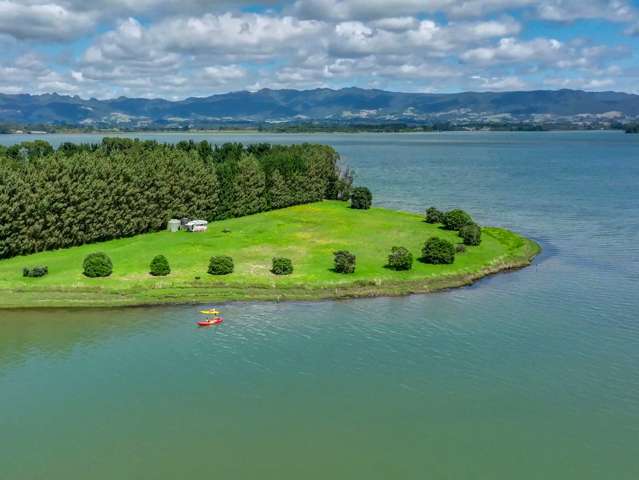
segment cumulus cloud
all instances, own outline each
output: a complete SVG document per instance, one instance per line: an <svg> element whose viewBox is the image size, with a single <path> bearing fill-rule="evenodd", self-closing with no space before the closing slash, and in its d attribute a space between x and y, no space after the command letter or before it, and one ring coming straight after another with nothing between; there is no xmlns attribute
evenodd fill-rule
<svg viewBox="0 0 639 480"><path fill-rule="evenodd" d="M11 0L0 0L0 33L11 36L20 40L51 40L58 41L71 39L87 31L94 23L95 18L92 14L74 11L54 3L28 4Z"/></svg>
<svg viewBox="0 0 639 480"><path fill-rule="evenodd" d="M74 83L71 78L51 70L41 58L34 54L27 54L17 58L14 62L6 62L0 64L0 91L7 93L37 93L56 92L73 94L79 91L78 87Z"/></svg>
<svg viewBox="0 0 639 480"><path fill-rule="evenodd" d="M490 13L514 9L534 4L533 0L297 0L294 5L293 10L299 16L308 18L342 20L367 20L388 18L390 11L395 15L413 16L423 14L444 13L454 17L475 17Z"/></svg>
<svg viewBox="0 0 639 480"><path fill-rule="evenodd" d="M608 87L607 81L629 75L624 64L632 55L632 48L611 42L599 44L575 34L531 36L526 21L535 17L559 28L570 29L573 22L591 18L614 23L621 34L637 35L639 20L630 0L539 0L239 0L233 1L171 0L0 0L0 51L1 74L0 91L62 91L103 97L120 95L175 98L266 86L274 88L336 87L353 85L415 91L490 90L522 89L549 86L563 78L591 78L591 83L573 81L565 84ZM50 42L57 42L67 50L43 54Z"/></svg>
<svg viewBox="0 0 639 480"><path fill-rule="evenodd" d="M635 9L630 2L623 0L590 0L585 2L581 0L547 0L537 5L537 10L539 17L545 20L564 22L573 21L579 19L601 19L625 22L637 15Z"/></svg>
<svg viewBox="0 0 639 480"><path fill-rule="evenodd" d="M511 91L524 90L528 88L527 82L515 76L499 77L493 77L487 78L480 76L473 76L471 80L477 81L478 89L485 91Z"/></svg>
<svg viewBox="0 0 639 480"><path fill-rule="evenodd" d="M369 25L365 23L352 21L338 23L335 27L333 36L329 45L331 50L335 55L350 56L377 54L398 54L421 49L421 53L426 56L437 55L454 50L464 45L476 43L488 39L516 33L521 29L519 23L510 18L506 18L500 21L489 21L454 23L443 26L431 20L423 20L404 30L389 30Z"/></svg>
<svg viewBox="0 0 639 480"><path fill-rule="evenodd" d="M487 65L495 65L496 63L515 62L533 61L537 62L542 61L551 61L561 58L561 53L564 48L563 44L559 41L555 39L539 38L529 41L521 41L515 38L510 37L501 39L496 46L490 46L471 49L465 52L461 55L461 59L473 63Z"/></svg>

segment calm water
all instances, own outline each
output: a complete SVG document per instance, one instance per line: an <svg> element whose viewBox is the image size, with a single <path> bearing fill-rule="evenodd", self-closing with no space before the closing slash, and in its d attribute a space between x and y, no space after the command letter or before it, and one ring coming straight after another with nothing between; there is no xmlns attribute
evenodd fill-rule
<svg viewBox="0 0 639 480"><path fill-rule="evenodd" d="M428 296L336 302L276 304L237 304L225 306L226 324L215 330L196 330L197 307L175 307L102 311L0 313L0 478L10 480L92 478L174 479L178 478L349 479L639 479L639 136L599 131L595 133L476 133L376 135L209 136L215 141L325 142L332 144L357 171L359 181L373 188L377 205L419 211L430 205L467 207L481 222L510 227L539 240L546 250L532 268L487 279L472 287ZM47 136L49 142L97 140L88 136ZM168 142L188 136L144 135ZM5 145L25 137L0 136Z"/></svg>

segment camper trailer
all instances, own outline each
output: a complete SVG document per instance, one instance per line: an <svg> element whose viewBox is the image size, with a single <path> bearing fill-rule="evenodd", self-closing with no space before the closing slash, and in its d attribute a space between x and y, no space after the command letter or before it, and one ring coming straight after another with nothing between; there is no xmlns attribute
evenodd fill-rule
<svg viewBox="0 0 639 480"><path fill-rule="evenodd" d="M185 230L192 232L203 232L207 231L208 227L208 222L204 220L194 220L187 222L184 226Z"/></svg>

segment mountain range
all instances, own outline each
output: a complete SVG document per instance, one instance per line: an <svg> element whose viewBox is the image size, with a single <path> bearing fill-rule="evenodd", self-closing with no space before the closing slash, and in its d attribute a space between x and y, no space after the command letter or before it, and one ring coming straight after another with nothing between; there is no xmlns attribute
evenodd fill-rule
<svg viewBox="0 0 639 480"><path fill-rule="evenodd" d="M0 94L0 123L29 124L99 125L116 125L123 124L133 126L156 125L171 126L243 122L253 123L318 121L323 122L389 122L402 121L426 123L443 122L548 122L567 120L575 122L596 120L625 122L634 121L639 117L639 95L616 92L590 92L574 90L548 90L505 92L470 92L443 94L394 92L372 89L348 88L336 90L324 88L311 90L277 90L265 89L254 92L244 91L173 101L161 99L127 98L100 100L53 94L32 95L28 94Z"/></svg>

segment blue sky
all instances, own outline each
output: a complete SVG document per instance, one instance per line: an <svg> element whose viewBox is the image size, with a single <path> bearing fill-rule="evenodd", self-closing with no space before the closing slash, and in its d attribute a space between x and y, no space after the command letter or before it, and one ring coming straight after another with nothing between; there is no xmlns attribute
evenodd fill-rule
<svg viewBox="0 0 639 480"><path fill-rule="evenodd" d="M570 88L592 90L612 90L639 93L639 64L635 53L639 40L639 4L628 0L319 0L276 1L138 0L0 0L0 93L56 93L101 98L132 96L176 99L244 89L279 88L357 87L423 92L492 91Z"/></svg>

